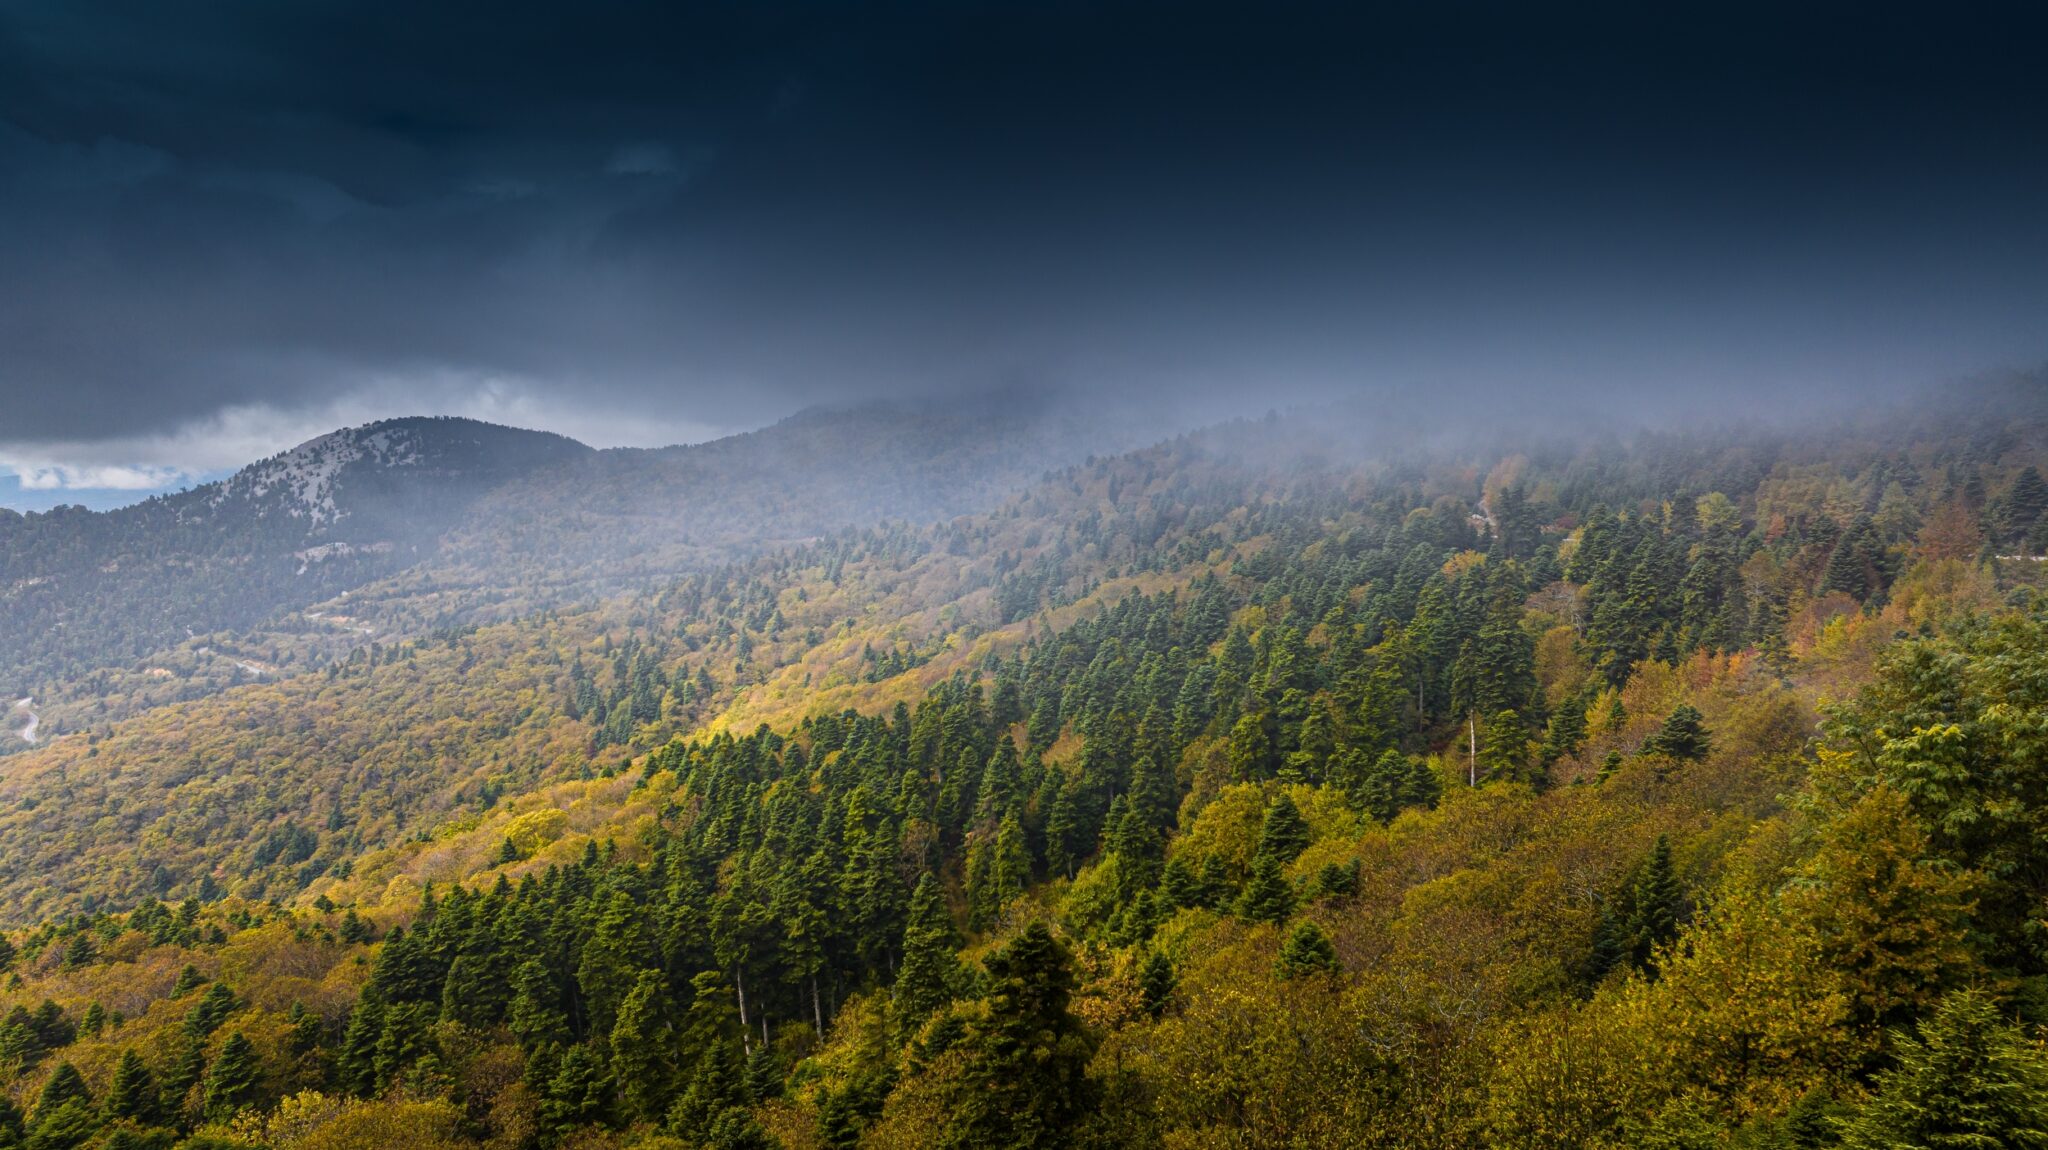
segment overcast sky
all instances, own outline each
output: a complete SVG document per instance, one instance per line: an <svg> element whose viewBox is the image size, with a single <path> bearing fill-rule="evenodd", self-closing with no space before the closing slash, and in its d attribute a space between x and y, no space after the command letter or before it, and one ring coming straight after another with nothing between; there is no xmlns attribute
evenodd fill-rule
<svg viewBox="0 0 2048 1150"><path fill-rule="evenodd" d="M1238 393L1255 405L1362 389L1639 405L1706 396L1735 409L2048 361L2048 23L2039 4L1508 4L726 3L0 0L0 504L110 497L221 471L342 424L439 411L555 429L597 445L672 443L757 425L814 402L992 387L1106 388L1169 401Z"/></svg>

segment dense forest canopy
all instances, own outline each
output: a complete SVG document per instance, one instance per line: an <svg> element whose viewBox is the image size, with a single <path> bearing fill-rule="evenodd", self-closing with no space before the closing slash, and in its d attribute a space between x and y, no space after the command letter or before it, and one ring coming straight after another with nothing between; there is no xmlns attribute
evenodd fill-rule
<svg viewBox="0 0 2048 1150"><path fill-rule="evenodd" d="M1057 467L970 515L838 526L601 595L539 599L521 576L493 589L473 539L460 590L419 571L364 588L391 630L324 648L270 677L171 704L142 695L69 715L56 739L7 759L0 783L2 1145L140 1147L1104 1147L2032 1147L2048 1143L2048 422L2031 394L1801 425L1625 435L1564 431L1392 445L1324 412L1239 423ZM951 440L928 459L983 459Z"/></svg>

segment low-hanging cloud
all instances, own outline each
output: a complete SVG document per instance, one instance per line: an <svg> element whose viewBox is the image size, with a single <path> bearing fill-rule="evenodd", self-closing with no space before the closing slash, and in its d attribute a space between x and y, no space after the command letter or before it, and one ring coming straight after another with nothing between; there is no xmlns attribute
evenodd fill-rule
<svg viewBox="0 0 2048 1150"><path fill-rule="evenodd" d="M811 402L1044 384L1208 411L1388 389L1465 397L1461 418L1534 398L1587 409L1767 405L2048 359L2048 76L2030 56L2048 12L2013 7L1974 21L1722 4L1700 21L1675 11L1295 4L1271 6L1101 4L669 5L620 0L549 4L229 1L195 10L131 0L82 0L0 13L0 469L55 485L207 474L348 422L398 414L467 414L551 428L600 445L688 439L765 422Z"/></svg>
<svg viewBox="0 0 2048 1150"><path fill-rule="evenodd" d="M369 422L398 413L459 416L512 426L543 427L598 447L652 447L701 441L737 430L660 415L588 407L556 392L519 381L474 378L458 373L363 381L333 401L287 408L266 404L234 405L162 430L127 436L41 442L0 440L0 473L12 473L27 491L88 490L152 491L174 488L217 476L339 428Z"/></svg>

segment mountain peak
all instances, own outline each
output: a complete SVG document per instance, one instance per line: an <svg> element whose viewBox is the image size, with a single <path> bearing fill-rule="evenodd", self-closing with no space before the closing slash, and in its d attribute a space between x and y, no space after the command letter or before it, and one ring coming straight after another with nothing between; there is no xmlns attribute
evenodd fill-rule
<svg viewBox="0 0 2048 1150"><path fill-rule="evenodd" d="M501 476L591 452L590 448L564 436L456 417L401 417L333 431L247 467L220 484L207 503L216 508L237 500L256 504L259 516L274 512L305 520L314 528L330 526L349 516L350 508L336 499L354 477L366 472L423 471L437 475Z"/></svg>

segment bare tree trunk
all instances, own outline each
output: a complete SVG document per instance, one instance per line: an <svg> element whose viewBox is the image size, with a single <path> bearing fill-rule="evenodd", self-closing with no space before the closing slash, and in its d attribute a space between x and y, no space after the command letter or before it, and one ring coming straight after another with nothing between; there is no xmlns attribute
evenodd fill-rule
<svg viewBox="0 0 2048 1150"><path fill-rule="evenodd" d="M1468 715L1468 786L1476 788L1476 711Z"/></svg>
<svg viewBox="0 0 2048 1150"><path fill-rule="evenodd" d="M743 1043L747 1054L751 1056L751 1041L743 979L743 967L736 963L735 970L735 983L742 1030Z"/></svg>
<svg viewBox="0 0 2048 1150"><path fill-rule="evenodd" d="M822 1019L822 1009L817 975L815 970L811 977L811 985L814 1009L814 1021L818 1038L822 1042L824 1038Z"/></svg>

